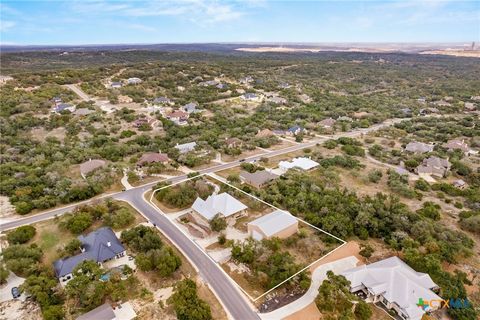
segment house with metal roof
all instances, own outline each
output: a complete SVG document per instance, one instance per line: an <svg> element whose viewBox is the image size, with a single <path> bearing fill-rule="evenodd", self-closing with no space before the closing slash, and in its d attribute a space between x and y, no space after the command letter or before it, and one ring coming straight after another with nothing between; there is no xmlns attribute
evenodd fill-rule
<svg viewBox="0 0 480 320"><path fill-rule="evenodd" d="M90 233L85 236L81 235L77 238L81 241L81 250L82 252L74 256L63 259L56 260L53 264L56 275L62 285L63 285L73 278L73 271L75 267L84 261L89 260L95 261L100 265L105 262L114 259L118 259L126 255L126 250L125 249L110 227L102 227Z"/></svg>
<svg viewBox="0 0 480 320"><path fill-rule="evenodd" d="M122 83L120 82L112 82L110 85L111 88L118 88L122 87Z"/></svg>
<svg viewBox="0 0 480 320"><path fill-rule="evenodd" d="M302 133L308 133L306 132L308 131L300 126L296 125L288 129L285 133L285 134L290 136L294 136L298 135Z"/></svg>
<svg viewBox="0 0 480 320"><path fill-rule="evenodd" d="M190 152L195 150L195 148L197 145L197 143L195 142L190 142L188 143L180 144L176 144L175 148L182 154Z"/></svg>
<svg viewBox="0 0 480 320"><path fill-rule="evenodd" d="M261 188L265 186L270 182L278 178L279 176L273 173L266 170L260 170L253 173L252 173L245 171L241 171L240 176L240 180L241 178L242 182L246 183L256 188Z"/></svg>
<svg viewBox="0 0 480 320"><path fill-rule="evenodd" d="M59 113L63 111L68 111L72 113L75 112L76 108L75 106L67 103L60 103L56 105L53 110L54 113Z"/></svg>
<svg viewBox="0 0 480 320"><path fill-rule="evenodd" d="M279 170L283 173L287 172L289 170L294 168L306 171L310 170L318 166L320 164L308 158L303 157L299 157L289 161L280 161L279 164Z"/></svg>
<svg viewBox="0 0 480 320"><path fill-rule="evenodd" d="M277 210L252 221L247 224L248 234L254 239L259 241L263 239L268 239L273 237L277 237L282 239L287 238L294 234L298 233L298 220L288 212L281 210Z"/></svg>
<svg viewBox="0 0 480 320"><path fill-rule="evenodd" d="M262 97L261 96L254 93L246 93L242 95L241 98L246 101L261 101Z"/></svg>
<svg viewBox="0 0 480 320"><path fill-rule="evenodd" d="M233 197L228 193L224 192L225 193L211 195L205 200L199 197L195 201L191 207L194 213L198 215L203 219L209 221L213 218L218 214L224 218L228 218L230 217L237 218L245 214L248 207L238 200Z"/></svg>
<svg viewBox="0 0 480 320"><path fill-rule="evenodd" d="M417 305L420 299L427 301L441 299L433 290L437 290L438 286L434 283L428 274L415 271L398 257L394 256L371 264L361 266L347 270L341 273L350 283L350 291L353 293L363 292L367 297L367 301L375 303L382 303L387 309L395 311L402 319L420 320L425 312L423 308Z"/></svg>
<svg viewBox="0 0 480 320"><path fill-rule="evenodd" d="M142 82L142 79L141 79L137 77L131 77L133 78L128 78L127 81L128 84L138 84Z"/></svg>

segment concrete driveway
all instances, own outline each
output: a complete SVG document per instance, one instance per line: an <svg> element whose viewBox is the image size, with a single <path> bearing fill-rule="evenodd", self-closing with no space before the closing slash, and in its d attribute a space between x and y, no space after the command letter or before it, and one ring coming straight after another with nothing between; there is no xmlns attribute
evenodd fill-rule
<svg viewBox="0 0 480 320"><path fill-rule="evenodd" d="M7 279L7 284L3 285L0 290L0 303L6 301L13 300L13 297L11 293L11 289L14 287L18 287L22 284L24 283L25 279L17 276L12 272L10 272L9 276ZM17 299L24 301L25 299L25 295L23 292L22 295Z"/></svg>

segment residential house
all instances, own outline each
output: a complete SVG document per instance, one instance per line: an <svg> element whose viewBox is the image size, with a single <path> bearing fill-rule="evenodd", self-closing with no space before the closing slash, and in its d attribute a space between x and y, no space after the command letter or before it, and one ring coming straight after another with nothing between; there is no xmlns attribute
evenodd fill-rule
<svg viewBox="0 0 480 320"><path fill-rule="evenodd" d="M62 99L59 97L54 97L50 100L56 105L60 103L62 103Z"/></svg>
<svg viewBox="0 0 480 320"><path fill-rule="evenodd" d="M306 134L307 132L307 130L297 125L294 126L288 129L285 133L286 135L290 136L294 136L304 133L302 134Z"/></svg>
<svg viewBox="0 0 480 320"><path fill-rule="evenodd" d="M401 108L400 111L403 115L403 116L408 117L412 116L412 110L409 108Z"/></svg>
<svg viewBox="0 0 480 320"><path fill-rule="evenodd" d="M449 140L444 146L448 151L461 150L464 154L468 153L470 149L468 145L465 143L464 139L452 139L454 140Z"/></svg>
<svg viewBox="0 0 480 320"><path fill-rule="evenodd" d="M182 154L190 152L195 150L195 148L197 145L197 143L195 142L189 142L191 143L177 144L176 144L175 148Z"/></svg>
<svg viewBox="0 0 480 320"><path fill-rule="evenodd" d="M113 88L120 88L122 87L122 83L120 82L111 82L110 87Z"/></svg>
<svg viewBox="0 0 480 320"><path fill-rule="evenodd" d="M402 319L416 320L420 320L425 312L423 308L417 305L421 298L423 301L438 300L442 299L432 290L437 290L438 286L433 281L428 274L415 271L398 257L394 256L371 264L361 266L347 270L341 273L350 283L350 291L353 293L362 293L367 296L367 301L375 303L380 303L384 305L386 309L395 311Z"/></svg>
<svg viewBox="0 0 480 320"><path fill-rule="evenodd" d="M310 170L318 166L320 164L308 158L303 157L299 157L289 161L280 161L279 164L279 170L283 173L287 172L289 169L293 169L294 168L306 171Z"/></svg>
<svg viewBox="0 0 480 320"><path fill-rule="evenodd" d="M337 121L332 118L328 118L319 122L319 125L325 129L329 129L333 128L336 122Z"/></svg>
<svg viewBox="0 0 480 320"><path fill-rule="evenodd" d="M420 176L425 175L435 176L440 178L444 177L450 168L451 164L447 159L444 159L432 156L423 160L422 164L417 167L416 171Z"/></svg>
<svg viewBox="0 0 480 320"><path fill-rule="evenodd" d="M132 306L128 301L124 303L115 305L113 308L109 303L105 303L98 307L78 317L77 320L130 320L135 319L137 315L134 310Z"/></svg>
<svg viewBox="0 0 480 320"><path fill-rule="evenodd" d="M248 184L256 188L262 188L272 181L278 178L279 176L266 170L260 170L253 173L252 173L245 171L241 171L240 176L240 178L243 182Z"/></svg>
<svg viewBox="0 0 480 320"><path fill-rule="evenodd" d="M88 159L90 160L85 162L81 164L80 165L80 170L81 176L85 179L88 174L100 168L102 168L106 166L106 161L99 159Z"/></svg>
<svg viewBox="0 0 480 320"><path fill-rule="evenodd" d="M441 107L448 107L452 105L448 102L444 100L441 100L433 102L434 105Z"/></svg>
<svg viewBox="0 0 480 320"><path fill-rule="evenodd" d="M172 121L178 125L182 125L186 124L189 117L189 113L185 112L181 110L176 110L166 115L166 118Z"/></svg>
<svg viewBox="0 0 480 320"><path fill-rule="evenodd" d="M465 110L469 112L475 111L477 108L475 103L467 102L465 102L464 107Z"/></svg>
<svg viewBox="0 0 480 320"><path fill-rule="evenodd" d="M158 97L154 99L153 102L154 105L172 105L174 104L172 100L166 97Z"/></svg>
<svg viewBox="0 0 480 320"><path fill-rule="evenodd" d="M460 179L459 180L455 180L453 183L453 187L454 186L457 188L461 189L465 189L467 186L466 182L464 180Z"/></svg>
<svg viewBox="0 0 480 320"><path fill-rule="evenodd" d="M79 116L86 116L90 114L95 112L95 110L93 110L86 108L79 108L81 109L76 109L76 112L75 110L74 115Z"/></svg>
<svg viewBox="0 0 480 320"><path fill-rule="evenodd" d="M142 166L150 164L155 163L167 164L170 160L170 159L167 154L163 153L146 153L141 156L141 157L137 162L137 166L142 167Z"/></svg>
<svg viewBox="0 0 480 320"><path fill-rule="evenodd" d="M275 96L271 96L267 98L267 101L277 104L285 104L287 103L287 99L283 98L284 97Z"/></svg>
<svg viewBox="0 0 480 320"><path fill-rule="evenodd" d="M114 259L118 259L126 255L125 249L110 227L102 227L90 233L85 236L81 235L77 238L81 241L81 253L74 256L63 259L56 260L53 264L55 273L61 284L64 284L73 278L73 274L72 273L76 266L84 261L89 260L95 261L100 265L105 262Z"/></svg>
<svg viewBox="0 0 480 320"><path fill-rule="evenodd" d="M197 111L198 105L196 102L190 102L182 107L182 109L183 111L188 113L188 114L200 112L198 109Z"/></svg>
<svg viewBox="0 0 480 320"><path fill-rule="evenodd" d="M239 80L239 83L242 84L248 84L252 82L254 82L254 81L253 77L249 76L247 76Z"/></svg>
<svg viewBox="0 0 480 320"><path fill-rule="evenodd" d="M142 116L138 118L133 122L134 127L139 128L145 125L149 125L150 126L156 120L152 119L151 119L145 116Z"/></svg>
<svg viewBox="0 0 480 320"><path fill-rule="evenodd" d="M260 102L262 100L261 96L258 95L254 93L246 93L241 96L241 97L243 100L248 101Z"/></svg>
<svg viewBox="0 0 480 320"><path fill-rule="evenodd" d="M142 79L135 77L131 77L133 78L128 78L127 81L128 84L138 84L142 82Z"/></svg>
<svg viewBox="0 0 480 320"><path fill-rule="evenodd" d="M425 153L432 152L434 148L434 146L433 144L429 144L413 141L415 142L410 142L406 145L405 150L409 152L421 154Z"/></svg>
<svg viewBox="0 0 480 320"><path fill-rule="evenodd" d="M225 140L225 144L227 148L239 148L243 145L243 141L238 138L234 137L233 137Z"/></svg>
<svg viewBox="0 0 480 320"><path fill-rule="evenodd" d="M72 113L75 112L76 108L75 106L67 103L60 103L56 105L53 110L54 113L60 113L64 111L68 111Z"/></svg>
<svg viewBox="0 0 480 320"><path fill-rule="evenodd" d="M417 99L417 102L423 104L427 103L426 102L426 98L425 97L421 97Z"/></svg>
<svg viewBox="0 0 480 320"><path fill-rule="evenodd" d="M273 237L277 237L282 239L287 238L294 234L298 233L298 220L288 212L281 210L277 210L259 218L248 223L247 226L249 236L258 241L265 239L269 239Z"/></svg>
<svg viewBox="0 0 480 320"><path fill-rule="evenodd" d="M207 80L209 81L205 81L198 83L198 86L208 87L209 86L216 86L218 83L218 81L214 80Z"/></svg>
<svg viewBox="0 0 480 320"><path fill-rule="evenodd" d="M220 89L224 89L228 88L228 85L223 83L218 83L216 86L216 88Z"/></svg>
<svg viewBox="0 0 480 320"><path fill-rule="evenodd" d="M338 118L337 121L339 121L352 122L353 120L353 119L347 116L342 116Z"/></svg>
<svg viewBox="0 0 480 320"><path fill-rule="evenodd" d="M224 193L217 194L211 195L205 200L199 197L195 201L192 206L192 211L200 217L205 221L209 221L213 218L218 214L224 218L228 218L232 217L236 219L246 214L248 207L238 200L233 197L229 194L224 192Z"/></svg>
<svg viewBox="0 0 480 320"><path fill-rule="evenodd" d="M435 108L424 108L419 110L419 114L422 116L429 114L435 113L439 113L439 109Z"/></svg>
<svg viewBox="0 0 480 320"><path fill-rule="evenodd" d="M257 138L267 138L273 136L274 136L274 132L270 131L272 130L267 129L263 129L263 130L258 131L256 135Z"/></svg>

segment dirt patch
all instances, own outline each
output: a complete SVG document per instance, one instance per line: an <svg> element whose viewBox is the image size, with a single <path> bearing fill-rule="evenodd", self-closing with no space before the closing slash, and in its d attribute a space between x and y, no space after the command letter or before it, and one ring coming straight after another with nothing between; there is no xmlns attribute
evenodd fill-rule
<svg viewBox="0 0 480 320"><path fill-rule="evenodd" d="M285 318L283 319L286 320L317 320L321 318L321 314L316 305L313 301L306 307L292 314Z"/></svg>
<svg viewBox="0 0 480 320"><path fill-rule="evenodd" d="M39 305L31 301L10 300L2 303L0 303L0 320L18 319L27 320L41 320L43 319Z"/></svg>

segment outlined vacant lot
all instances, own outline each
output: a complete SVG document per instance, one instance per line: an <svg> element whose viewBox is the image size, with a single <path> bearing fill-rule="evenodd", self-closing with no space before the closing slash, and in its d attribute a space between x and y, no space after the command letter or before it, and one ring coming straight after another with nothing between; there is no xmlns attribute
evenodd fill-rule
<svg viewBox="0 0 480 320"><path fill-rule="evenodd" d="M308 287L308 281L302 283L309 272L309 268L327 255L340 247L345 241L298 218L292 216L287 212L247 193L228 183L219 180L211 175L203 174L178 183L158 188L151 195L150 202L163 214L168 218L211 259L217 263L241 290L254 302L266 297L275 290L278 296L294 293L299 294ZM279 229L277 217L289 221L289 232L284 231L261 234L256 226L260 225L266 229ZM218 224L211 223L214 219Z"/></svg>

